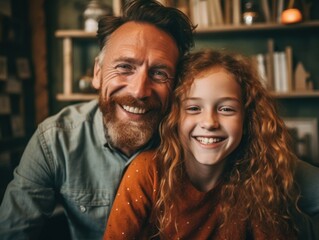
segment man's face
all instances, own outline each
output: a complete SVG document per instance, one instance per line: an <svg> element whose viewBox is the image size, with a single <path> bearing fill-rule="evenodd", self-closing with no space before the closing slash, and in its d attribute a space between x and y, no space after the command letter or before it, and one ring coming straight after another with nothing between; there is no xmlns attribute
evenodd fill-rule
<svg viewBox="0 0 319 240"><path fill-rule="evenodd" d="M128 156L132 155L135 151L147 143L157 130L159 122L168 108L174 79L170 79L166 82L155 81L155 79L165 76L174 77L179 54L176 44L172 37L163 31L149 24L143 23L128 22L115 31L110 37L104 50L104 58L101 64L96 62L94 71L93 86L100 91L99 102L101 110L104 116L104 120L107 130L108 139L112 146L119 149Z"/></svg>

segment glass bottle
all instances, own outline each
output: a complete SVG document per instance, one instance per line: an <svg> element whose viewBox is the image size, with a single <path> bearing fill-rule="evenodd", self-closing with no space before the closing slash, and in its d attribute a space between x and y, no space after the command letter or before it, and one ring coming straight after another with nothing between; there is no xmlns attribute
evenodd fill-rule
<svg viewBox="0 0 319 240"><path fill-rule="evenodd" d="M255 1L253 0L246 0L245 2L244 0L243 13L243 23L247 25L250 25L256 22L258 15L257 7Z"/></svg>
<svg viewBox="0 0 319 240"><path fill-rule="evenodd" d="M98 28L98 18L104 15L110 15L112 14L112 10L111 7L101 4L99 0L90 0L85 9L83 13L84 21L84 30L90 32L96 32Z"/></svg>

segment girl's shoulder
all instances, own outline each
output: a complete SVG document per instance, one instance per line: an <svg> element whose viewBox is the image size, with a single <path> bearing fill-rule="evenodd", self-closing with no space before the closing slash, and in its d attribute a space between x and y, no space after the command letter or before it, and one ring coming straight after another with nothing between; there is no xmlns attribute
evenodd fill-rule
<svg viewBox="0 0 319 240"><path fill-rule="evenodd" d="M130 164L129 169L134 169L134 171L139 171L138 169L142 170L143 171L151 171L153 172L157 170L157 166L155 158L156 156L156 150L149 150L142 152L135 157Z"/></svg>

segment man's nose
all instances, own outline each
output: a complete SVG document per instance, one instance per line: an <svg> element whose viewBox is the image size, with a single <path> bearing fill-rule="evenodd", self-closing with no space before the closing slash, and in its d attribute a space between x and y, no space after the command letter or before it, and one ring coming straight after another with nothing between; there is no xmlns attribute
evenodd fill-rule
<svg viewBox="0 0 319 240"><path fill-rule="evenodd" d="M151 87L152 83L148 73L146 70L142 70L135 73L130 82L130 87L131 95L136 98L141 99L151 96L151 91L152 91Z"/></svg>

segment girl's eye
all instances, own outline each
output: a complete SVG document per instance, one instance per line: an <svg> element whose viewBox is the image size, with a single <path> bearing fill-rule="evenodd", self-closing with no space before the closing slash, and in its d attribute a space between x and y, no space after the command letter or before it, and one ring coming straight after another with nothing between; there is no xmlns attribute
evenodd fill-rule
<svg viewBox="0 0 319 240"><path fill-rule="evenodd" d="M188 106L190 107L186 107L186 112L191 113L195 113L200 111L201 110L200 107L196 106Z"/></svg>
<svg viewBox="0 0 319 240"><path fill-rule="evenodd" d="M229 107L223 107L219 109L222 111L233 111L233 109Z"/></svg>
<svg viewBox="0 0 319 240"><path fill-rule="evenodd" d="M235 109L231 107L227 106L219 108L219 111L225 113L230 114L236 111L235 110Z"/></svg>
<svg viewBox="0 0 319 240"><path fill-rule="evenodd" d="M134 68L132 65L128 64L120 64L116 66L116 68L120 73L125 74L129 74L133 72Z"/></svg>

